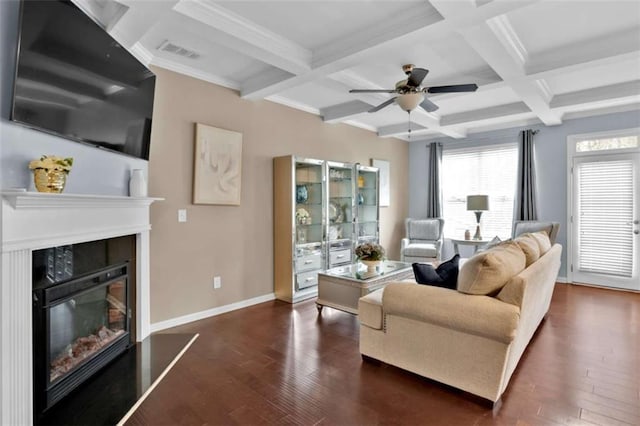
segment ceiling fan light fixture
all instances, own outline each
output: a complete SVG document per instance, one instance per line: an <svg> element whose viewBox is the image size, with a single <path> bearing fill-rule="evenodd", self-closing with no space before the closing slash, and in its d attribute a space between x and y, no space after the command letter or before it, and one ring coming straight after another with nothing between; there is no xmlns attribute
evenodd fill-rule
<svg viewBox="0 0 640 426"><path fill-rule="evenodd" d="M397 104L405 111L409 112L415 109L424 99L424 95L421 93L407 93L409 94L404 94L397 97L396 100Z"/></svg>

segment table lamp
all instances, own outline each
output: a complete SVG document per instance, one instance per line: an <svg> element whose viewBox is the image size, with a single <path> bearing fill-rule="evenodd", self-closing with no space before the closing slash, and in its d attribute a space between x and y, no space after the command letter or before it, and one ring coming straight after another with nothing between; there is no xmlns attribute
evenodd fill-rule
<svg viewBox="0 0 640 426"><path fill-rule="evenodd" d="M489 199L488 195L467 195L467 211L474 211L476 218L477 225L475 233L473 237L474 240L482 240L480 228L480 223L482 212L489 210Z"/></svg>

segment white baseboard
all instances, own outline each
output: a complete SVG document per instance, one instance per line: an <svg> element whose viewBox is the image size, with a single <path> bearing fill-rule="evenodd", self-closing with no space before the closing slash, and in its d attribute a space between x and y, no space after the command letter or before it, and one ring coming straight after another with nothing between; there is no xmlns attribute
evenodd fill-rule
<svg viewBox="0 0 640 426"><path fill-rule="evenodd" d="M151 333L178 326L192 322L229 312L261 303L275 300L275 293L272 293L214 308L166 320L151 324Z"/></svg>
<svg viewBox="0 0 640 426"><path fill-rule="evenodd" d="M566 278L568 277L560 277L560 276L556 278L556 282L563 283L569 283L568 279Z"/></svg>

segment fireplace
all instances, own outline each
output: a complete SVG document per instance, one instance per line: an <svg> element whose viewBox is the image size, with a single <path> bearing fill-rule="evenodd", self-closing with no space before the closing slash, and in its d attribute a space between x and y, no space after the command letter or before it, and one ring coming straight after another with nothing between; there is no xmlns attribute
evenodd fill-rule
<svg viewBox="0 0 640 426"><path fill-rule="evenodd" d="M46 269L33 269L33 253L42 249L79 244L124 236L135 236L135 260L129 263L127 285L130 294L135 297L127 301L132 313L129 326L130 339L139 343L150 334L150 314L149 295L150 287L149 264L150 229L149 210L151 204L158 198L141 198L107 195L67 194L48 194L6 190L2 194L2 269L0 291L0 374L3 385L0 391L0 424L34 424L34 404L37 397L34 391L34 384L33 317L34 273L40 274L41 279L46 273ZM79 256L72 259L77 279L84 264ZM99 266L95 272L126 262L122 260L111 259L103 266ZM56 273L64 275L64 269L58 269ZM89 274L87 269L81 274ZM64 259L64 252L59 260Z"/></svg>
<svg viewBox="0 0 640 426"><path fill-rule="evenodd" d="M132 344L130 325L133 321L131 307L135 259L135 236L120 237L71 245L66 245L33 251L32 259L33 295L33 347L34 413L36 420L49 408L123 352Z"/></svg>

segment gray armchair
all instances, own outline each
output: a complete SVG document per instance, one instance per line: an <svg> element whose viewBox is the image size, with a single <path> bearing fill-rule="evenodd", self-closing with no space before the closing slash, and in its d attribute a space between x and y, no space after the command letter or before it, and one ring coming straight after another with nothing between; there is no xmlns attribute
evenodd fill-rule
<svg viewBox="0 0 640 426"><path fill-rule="evenodd" d="M440 218L426 219L413 219L409 218L405 220L406 237L401 240L401 261L410 263L419 262L426 262L436 260L440 260L443 238L443 233L444 219Z"/></svg>
<svg viewBox="0 0 640 426"><path fill-rule="evenodd" d="M549 236L551 244L555 243L559 230L560 224L557 222L531 221L515 221L514 224L512 237L514 238L524 233L536 232L541 231L545 231Z"/></svg>

